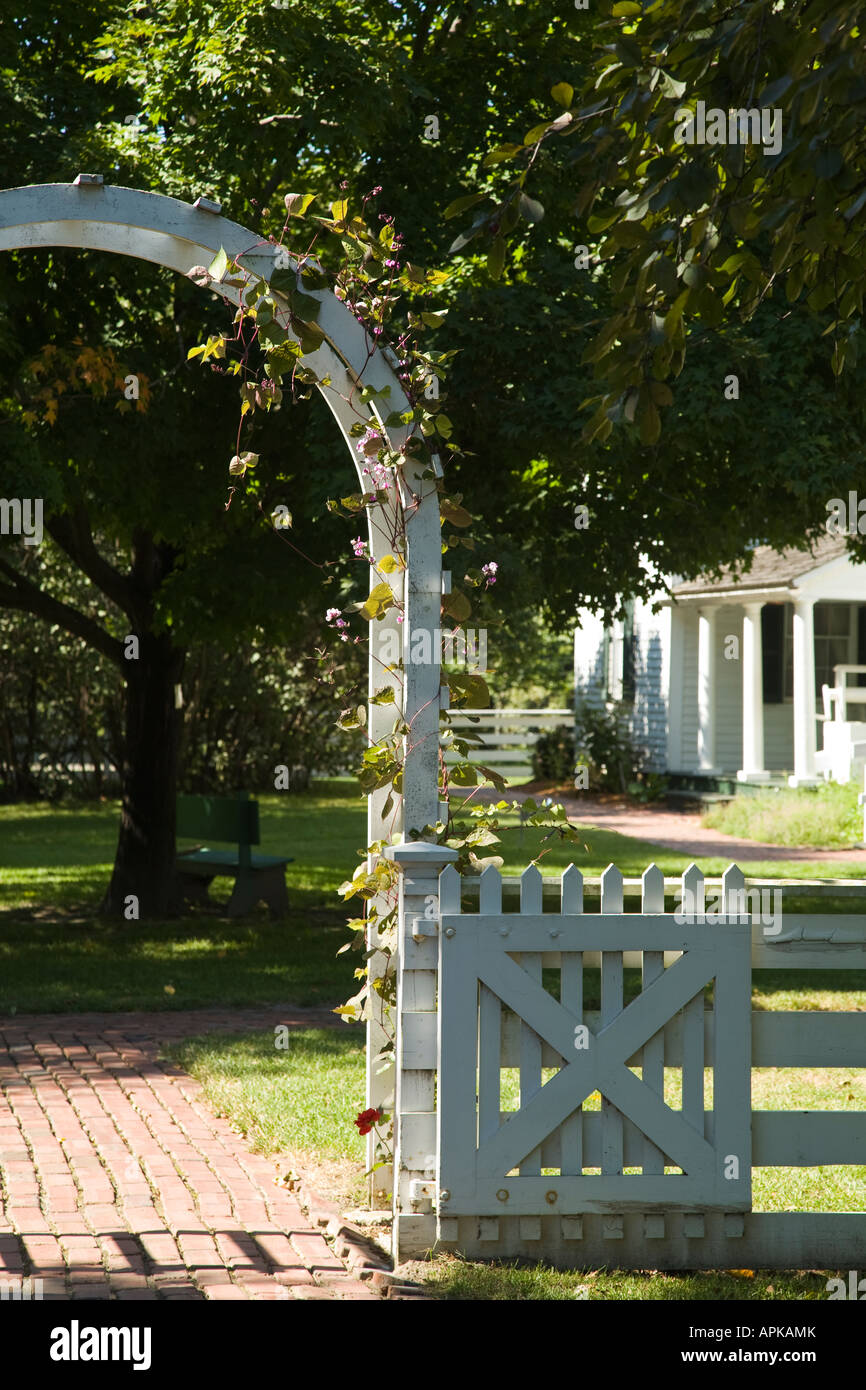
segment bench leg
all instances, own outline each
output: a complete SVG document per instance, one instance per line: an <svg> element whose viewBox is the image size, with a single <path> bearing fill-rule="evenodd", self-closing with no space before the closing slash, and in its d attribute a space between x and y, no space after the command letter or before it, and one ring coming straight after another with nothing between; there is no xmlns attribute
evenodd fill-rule
<svg viewBox="0 0 866 1390"><path fill-rule="evenodd" d="M269 891L266 900L268 904L271 920L283 920L289 913L289 903L284 869L276 869L270 876Z"/></svg>
<svg viewBox="0 0 866 1390"><path fill-rule="evenodd" d="M260 900L268 903L271 919L277 920L286 916L289 906L284 869L263 869L236 879L232 895L228 905L227 912L229 917L242 917L253 909Z"/></svg>
<svg viewBox="0 0 866 1390"><path fill-rule="evenodd" d="M260 895L259 886L254 876L245 876L236 878L232 894L227 907L227 915L232 918L243 917L254 908L259 900Z"/></svg>
<svg viewBox="0 0 866 1390"><path fill-rule="evenodd" d="M208 891L212 878L196 875L186 875L180 874L181 893L184 899L194 904L206 906L211 904Z"/></svg>

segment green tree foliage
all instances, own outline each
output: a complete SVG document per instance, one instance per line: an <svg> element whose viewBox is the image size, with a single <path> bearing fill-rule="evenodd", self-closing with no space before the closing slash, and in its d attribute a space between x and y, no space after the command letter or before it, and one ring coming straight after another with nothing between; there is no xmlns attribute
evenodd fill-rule
<svg viewBox="0 0 866 1390"><path fill-rule="evenodd" d="M665 0L641 15L630 5L560 14L515 0L413 5L306 0L284 8L254 0L177 0L137 5L35 0L24 17L0 16L0 110L8 135L0 163L3 184L73 179L80 169L97 169L111 182L221 200L226 214L270 237L282 230L284 195L302 190L328 203L342 191L353 207L382 184L376 209L395 215L411 261L436 265L457 241L443 320L427 326L431 354L459 350L446 372L447 410L466 455L449 465L454 489L476 517L477 556L448 552L458 586L464 565L495 557L512 640L542 605L564 627L579 603L613 612L626 595L651 591L657 570L686 575L745 556L754 539L795 544L822 527L825 499L857 484L861 457L863 381L849 349L836 387L829 352L840 311L808 298L829 278L829 254L857 255L832 227L859 233L859 133L838 143L843 163L819 163L835 121L841 139L858 104L854 11L822 5L716 7ZM278 641L297 642L313 595L339 603L336 585L322 594L323 577L349 583L344 530L324 504L346 462L318 398L248 418L243 447L263 457L223 510L238 405L235 384L186 360L190 345L227 327L223 307L193 286L156 268L58 250L0 257L0 386L5 416L0 494L45 496L51 536L90 581L96 607L110 597L127 621L149 633L164 722L147 736L180 738L168 701L194 641L236 642L259 617ZM756 100L789 69L793 86L771 96L799 140L797 178L758 152L672 145L676 104ZM147 412L68 380L50 425L42 390L58 377L27 378L48 343L73 354L75 340L149 379ZM22 550L3 543L0 601L55 621L58 613L26 589ZM75 631L116 663L121 632L105 629L92 605ZM133 841L148 817L169 816L169 797L151 788L125 830ZM806 268L798 296L788 302L794 263L771 261L781 227ZM295 523L287 538L267 529L270 506L288 504ZM112 535L125 550L121 566L101 564L95 537ZM815 250L830 194L841 212ZM815 80L800 50L817 25ZM580 439L581 403L594 397L593 426ZM737 208L757 208L762 225L737 224ZM818 95L809 130L799 89ZM739 376L740 400L724 400L724 378ZM796 204L775 223L781 186ZM764 286L744 250L779 280ZM708 305L736 285L720 319ZM442 201L473 203L443 221ZM579 244L591 257L586 270L574 265ZM525 148L517 181L507 175ZM590 528L573 524L584 506Z"/></svg>
<svg viewBox="0 0 866 1390"><path fill-rule="evenodd" d="M105 906L119 912L128 893L137 894L143 912L164 912L174 903L174 801L182 717L175 698L191 643L232 644L266 618L270 641L292 647L307 640L310 605L326 606L322 583L342 572L327 561L346 545L340 526L324 506L332 486L333 426L321 401L302 401L297 411L258 411L246 421L245 445L268 451L269 474L230 479L228 468L237 423L238 393L219 371L204 371L186 355L209 323L217 335L227 327L223 306L190 283L161 269L112 257L59 250L9 253L0 258L0 300L5 328L0 341L0 496L44 499L46 533L87 583L83 590L67 576L57 589L34 552L12 536L0 538L0 605L61 629L111 663L124 682L123 806L115 871ZM106 150L97 132L107 120L130 156L105 167L107 177L133 183L138 136L125 121L136 99L118 83L109 91L84 77L88 54L112 8L72 3L61 22L53 6L35 5L25 18L1 18L4 59L0 99L8 137L0 161L1 183L71 179ZM279 503L307 522L303 537L275 530L269 514ZM124 379L132 373L146 386L135 405L124 397ZM138 658L128 659L127 636L140 641Z"/></svg>
<svg viewBox="0 0 866 1390"><path fill-rule="evenodd" d="M68 790L85 797L98 797L111 788L111 772L120 769L123 753L122 679L113 664L57 623L35 621L31 615L0 606L0 798L7 800L34 798L58 799ZM50 540L37 551L38 585L80 612L89 601L88 581Z"/></svg>
<svg viewBox="0 0 866 1390"><path fill-rule="evenodd" d="M237 637L232 646L193 642L187 653L180 693L183 703L178 784L181 791L221 794L274 791L277 766L290 770L286 791L301 791L311 772L337 772L351 767L357 759L356 741L337 730L335 681L354 683L360 695L366 683L362 648L348 642L332 658L321 635L318 608L307 615L305 640L289 649L273 646L267 630ZM56 623L37 622L28 614L0 607L0 799L116 796L124 756L123 679L117 667ZM86 578L49 539L38 549L39 587L81 612L92 598ZM110 626L122 627L121 614L106 600L99 617ZM99 537L100 552L112 554L110 541Z"/></svg>
<svg viewBox="0 0 866 1390"><path fill-rule="evenodd" d="M372 187L382 187L373 215L394 215L409 261L440 265L455 232L441 221L440 189L469 180L502 121L517 121L541 84L551 85L565 65L577 68L587 16L572 18L517 0L482 0L470 7L434 2L396 7L384 0L362 5L316 0L282 9L251 0L151 6L108 25L91 70L101 86L132 91L144 125L137 138L136 179L187 199L192 190L220 199L227 214L269 236L281 233L284 194L303 188L326 207L345 181L344 195L355 209ZM546 469L556 478L574 474L580 462L574 410L586 386L579 353L596 310L597 290L574 275L568 237L555 224L565 222L572 188L564 175L554 216L522 239L519 269L497 282L488 271L489 236L477 258L454 267L440 294L448 317L425 332L431 353L457 349L441 390L465 458L449 460L449 476L476 519L477 551L501 561L507 623L517 644L545 599L545 576L532 554L545 539L550 520L536 509ZM106 121L94 132L96 164L105 169L132 145L119 123ZM446 560L458 583L475 558L454 548ZM560 531L572 525L566 496L555 523ZM576 580L585 570L576 554L568 571Z"/></svg>
<svg viewBox="0 0 866 1390"><path fill-rule="evenodd" d="M451 249L462 258L495 239L514 242L497 256L520 278L528 223L568 228L575 257L574 347L584 365L582 453L587 481L570 495L587 506L595 526L584 531L572 575L559 582L573 549L557 526L557 484L547 473L542 514L552 540L553 606L563 609L578 585L606 606L619 591L647 592L641 552L661 570L687 576L748 557L753 542L801 546L825 527L827 498L842 495L862 478L863 375L857 361L866 255L866 175L862 138L866 85L861 6L828 1L738 5L666 0L645 8L625 0L598 6L577 66L564 59L549 100L535 101L516 132L505 122L472 181L476 191L444 210L462 230ZM698 104L725 112L778 107L781 146L775 155L752 143L688 144L676 139L678 127ZM589 280L597 286L594 311L587 317L579 295ZM564 179L570 187L567 216L562 217Z"/></svg>
<svg viewBox="0 0 866 1390"><path fill-rule="evenodd" d="M833 312L828 328L834 374L856 359L866 260L866 189L862 131L866 102L863 6L830 0L794 0L783 5L759 2L736 7L690 0L661 0L644 11L631 0L602 5L593 36L593 57L577 98L569 82L551 89L558 110L531 128L522 144L503 145L483 162L517 160L521 167L494 208L476 209L474 226L459 241L495 226L501 238L504 209L520 207L530 169L567 168L574 192L573 211L595 247L593 260L605 260L614 299L587 356L608 388L586 437L608 436L612 404L636 414L648 443L659 435L658 407L671 403L655 384L682 371L689 324L720 331L751 317L776 285L789 303ZM642 367L641 385L634 385L628 368Z"/></svg>

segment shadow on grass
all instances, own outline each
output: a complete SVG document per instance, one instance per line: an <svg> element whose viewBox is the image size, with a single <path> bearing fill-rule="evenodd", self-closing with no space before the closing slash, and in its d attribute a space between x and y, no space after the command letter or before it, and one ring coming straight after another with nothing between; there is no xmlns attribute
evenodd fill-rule
<svg viewBox="0 0 866 1390"><path fill-rule="evenodd" d="M0 913L0 1016L26 1012L178 1010L210 1006L237 1006L280 1003L332 1007L344 1001L354 990L355 955L336 955L347 938L344 914L324 911L293 914L284 922L271 922L267 916L236 921L210 915L165 922L107 922L95 917L19 912Z"/></svg>

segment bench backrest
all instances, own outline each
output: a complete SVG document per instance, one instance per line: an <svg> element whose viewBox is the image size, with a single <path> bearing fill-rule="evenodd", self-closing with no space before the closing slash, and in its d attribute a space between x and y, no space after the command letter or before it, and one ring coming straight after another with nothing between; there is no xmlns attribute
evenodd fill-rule
<svg viewBox="0 0 866 1390"><path fill-rule="evenodd" d="M240 863L249 863L249 846L260 844L259 805L247 792L233 797L222 797L180 794L176 801L176 832L179 837L191 837L238 843Z"/></svg>

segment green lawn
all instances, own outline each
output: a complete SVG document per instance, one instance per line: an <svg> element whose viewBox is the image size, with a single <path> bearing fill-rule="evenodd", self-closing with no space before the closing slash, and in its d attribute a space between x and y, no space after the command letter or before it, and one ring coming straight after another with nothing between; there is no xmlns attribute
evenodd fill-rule
<svg viewBox="0 0 866 1390"><path fill-rule="evenodd" d="M56 808L42 804L0 807L0 1013L42 1011L186 1009L221 1004L232 1006L282 1002L333 1007L352 993L354 961L335 953L347 938L336 886L351 873L365 842L365 802L348 778L336 783L317 783L302 797L261 797L262 852L293 856L287 875L291 912L287 923L271 923L264 907L242 921L230 921L214 912L198 911L180 921L113 924L98 919L96 909L109 879L117 830L118 807L113 803ZM210 894L216 903L226 904L231 891L231 879L215 879Z"/></svg>
<svg viewBox="0 0 866 1390"><path fill-rule="evenodd" d="M346 936L343 925L348 914L335 891L352 870L365 843L365 802L350 779L316 782L307 794L261 796L262 851L294 856L287 873L291 912L286 924L271 924L263 907L242 922L229 922L215 910L195 913L181 921L109 924L95 915L110 874L117 827L117 804L54 807L42 804L0 806L0 1013L33 1011L171 1009L280 1002L334 1006L353 992L354 955L335 955ZM587 875L597 875L612 861L629 877L639 876L648 863L655 861L667 876L682 873L690 857L602 830L588 829L580 847L544 839L545 832L522 828L514 817L503 835L504 872L516 874L538 853L544 874L555 875L573 859ZM773 995L803 988L797 972L758 972L755 977L758 1006L769 1006ZM837 973L809 977L809 1008L835 1007L840 984ZM798 862L749 865L751 876L805 878L816 877L816 865ZM226 903L232 881L218 878L211 889L216 904ZM699 861L706 874L720 874L728 864L719 858ZM866 978L847 976L845 990L857 989L861 1008ZM865 863L844 868L847 877L866 875ZM851 902L822 903L823 910L851 910ZM796 901L785 899L788 910L799 910ZM828 876L826 864L817 873Z"/></svg>
<svg viewBox="0 0 866 1390"><path fill-rule="evenodd" d="M94 912L109 880L116 842L119 811L118 802L55 806L39 803L0 806L0 908L59 907L78 913ZM334 906L333 889L358 863L356 852L366 844L366 801L349 778L314 782L310 791L300 795L263 795L259 799L263 853L289 855L296 861L287 868L290 899L293 909ZM231 891L230 879L216 879L210 892L215 901L227 901ZM181 840L178 848L191 847L195 841Z"/></svg>
<svg viewBox="0 0 866 1390"><path fill-rule="evenodd" d="M558 1271L542 1264L481 1263L448 1256L433 1260L431 1267L420 1262L407 1266L407 1273L425 1284L427 1293L439 1299L470 1301L556 1301L580 1299L591 1301L697 1301L826 1300L828 1273L763 1271L682 1273L588 1270Z"/></svg>
<svg viewBox="0 0 866 1390"><path fill-rule="evenodd" d="M276 1033L258 1032L224 1038L211 1035L184 1040L166 1047L165 1055L202 1081L208 1102L217 1115L227 1115L256 1151L268 1156L303 1151L306 1164L330 1160L344 1163L342 1197L347 1204L360 1205L367 1199L364 1175L365 1143L353 1121L364 1107L365 1079L364 1027L342 1024L332 1029L300 1029L289 1032L287 1049L278 1048Z"/></svg>

